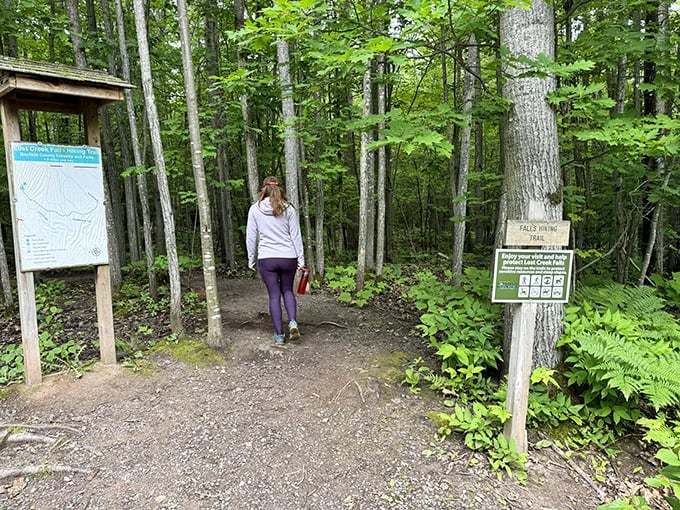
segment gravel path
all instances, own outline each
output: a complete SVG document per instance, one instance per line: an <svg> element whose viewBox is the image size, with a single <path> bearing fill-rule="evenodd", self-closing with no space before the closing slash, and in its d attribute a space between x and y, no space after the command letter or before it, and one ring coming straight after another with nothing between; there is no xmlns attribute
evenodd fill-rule
<svg viewBox="0 0 680 510"><path fill-rule="evenodd" d="M411 393L399 384L405 363L423 353L422 341L414 335L412 324L383 311L349 309L323 293L309 294L299 298L301 341L273 347L264 288L257 280L226 280L222 285L225 330L229 346L223 363L202 368L191 367L166 354L152 355L153 372L135 372L122 366L98 366L78 379L71 372L48 377L38 388L19 387L7 392L0 409L0 421L9 424L68 426L36 432L59 441L53 445L34 442L6 444L0 451L0 470L42 465L41 474L0 479L0 510L223 509L249 510L350 509L594 509L599 501L593 489L549 453L533 454L526 487L490 472L485 458L469 451L457 439L439 442L427 414L439 403ZM84 472L58 472L57 465L80 469Z"/></svg>

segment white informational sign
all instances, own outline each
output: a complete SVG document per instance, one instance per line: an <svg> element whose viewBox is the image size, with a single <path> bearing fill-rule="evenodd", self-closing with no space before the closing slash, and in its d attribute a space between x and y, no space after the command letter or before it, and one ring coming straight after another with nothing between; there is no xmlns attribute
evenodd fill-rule
<svg viewBox="0 0 680 510"><path fill-rule="evenodd" d="M48 269L89 265L104 265L109 263L108 253L101 155L99 147L47 145L32 143L12 143L13 173L13 192L15 203L17 237L20 255L20 270L24 272Z"/></svg>

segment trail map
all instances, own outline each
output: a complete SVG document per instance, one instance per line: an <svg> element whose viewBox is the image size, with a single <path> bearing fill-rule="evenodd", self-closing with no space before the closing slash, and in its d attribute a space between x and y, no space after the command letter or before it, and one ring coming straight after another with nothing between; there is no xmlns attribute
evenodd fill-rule
<svg viewBox="0 0 680 510"><path fill-rule="evenodd" d="M109 264L108 256L101 155L98 147L48 145L29 143L12 143L13 169L13 193L15 204L17 236L20 250L20 271L31 271L55 268Z"/></svg>

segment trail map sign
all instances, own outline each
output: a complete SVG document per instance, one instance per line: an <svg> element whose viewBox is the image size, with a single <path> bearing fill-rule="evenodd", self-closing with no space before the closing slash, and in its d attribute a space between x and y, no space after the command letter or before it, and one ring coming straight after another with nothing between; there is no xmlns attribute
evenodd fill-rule
<svg viewBox="0 0 680 510"><path fill-rule="evenodd" d="M568 302L573 255L573 250L531 250L497 249L496 253L492 291L492 302L543 302L564 303Z"/></svg>
<svg viewBox="0 0 680 510"><path fill-rule="evenodd" d="M14 142L10 145L14 171L13 188L16 210L17 232L20 254L20 269L24 272L56 268L109 264L105 213L101 153L99 147L49 145Z"/></svg>

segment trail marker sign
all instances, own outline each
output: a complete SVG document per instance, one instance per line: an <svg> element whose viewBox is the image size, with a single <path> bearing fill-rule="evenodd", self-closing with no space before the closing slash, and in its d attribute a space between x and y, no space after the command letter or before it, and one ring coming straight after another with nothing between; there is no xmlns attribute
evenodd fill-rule
<svg viewBox="0 0 680 510"><path fill-rule="evenodd" d="M504 245L509 246L566 246L569 244L570 222L566 221L514 220L506 220L505 240Z"/></svg>

